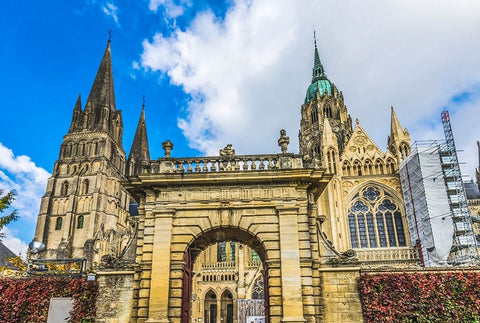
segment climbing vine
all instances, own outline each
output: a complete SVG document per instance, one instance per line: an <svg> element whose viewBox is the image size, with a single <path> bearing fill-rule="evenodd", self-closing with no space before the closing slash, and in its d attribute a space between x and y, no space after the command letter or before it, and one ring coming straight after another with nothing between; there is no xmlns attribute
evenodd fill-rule
<svg viewBox="0 0 480 323"><path fill-rule="evenodd" d="M359 290L366 322L476 322L480 322L480 272L463 272L430 273L426 272L406 273L386 273L362 274L359 281Z"/></svg>
<svg viewBox="0 0 480 323"><path fill-rule="evenodd" d="M0 323L15 322L46 322L47 318L50 300L53 297L71 297L74 302L73 308L70 314L70 322L93 322L95 317L95 302L97 294L97 284L94 282L90 282L83 278L57 277L34 277L30 278L6 278L0 279Z"/></svg>

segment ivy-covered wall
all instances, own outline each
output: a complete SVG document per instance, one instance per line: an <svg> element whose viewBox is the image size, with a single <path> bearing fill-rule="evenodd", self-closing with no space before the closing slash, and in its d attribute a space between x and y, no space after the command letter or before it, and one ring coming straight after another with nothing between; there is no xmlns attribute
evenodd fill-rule
<svg viewBox="0 0 480 323"><path fill-rule="evenodd" d="M71 297L74 301L74 305L71 314L71 322L93 322L95 317L95 302L97 295L97 286L96 282L89 282L82 278L58 277L34 277L30 278L4 278L0 279L0 323L23 322L46 322L48 313L50 298L55 297Z"/></svg>
<svg viewBox="0 0 480 323"><path fill-rule="evenodd" d="M446 272L433 271L393 273L361 273L358 284L365 322L429 322L480 322L480 271L468 270L457 271L453 270Z"/></svg>

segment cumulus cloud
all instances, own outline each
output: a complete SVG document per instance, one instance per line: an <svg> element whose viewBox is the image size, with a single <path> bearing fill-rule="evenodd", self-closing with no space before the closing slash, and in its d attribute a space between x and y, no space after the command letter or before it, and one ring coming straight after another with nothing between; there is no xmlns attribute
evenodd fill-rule
<svg viewBox="0 0 480 323"><path fill-rule="evenodd" d="M285 128L291 139L290 151L298 151L297 133L299 128L300 108L310 81L313 58L312 25L316 28L321 59L329 77L344 94L346 103L352 118L359 117L362 125L380 147L385 148L389 127L390 105L394 105L403 126L408 128L413 140L424 139L426 135L436 136L430 139L442 139L440 112L444 108L451 109L457 146L464 149L469 165L463 171L473 175L476 138L480 138L479 128L472 123L479 118L475 108L480 102L480 96L472 95L468 102L456 102L451 99L462 92L474 93L480 84L479 42L471 41L480 37L480 2L439 0L390 2L366 1L304 1L300 4L290 0L235 0L224 17L216 17L210 10L200 11L185 30L177 29L169 35L156 34L149 40L144 40L141 64L145 69L167 73L172 83L180 86L192 98L186 105L186 114L180 117L178 123L191 146L207 154L216 154L226 143L232 143L239 153L262 153L278 151L276 140L280 129Z"/></svg>
<svg viewBox="0 0 480 323"><path fill-rule="evenodd" d="M111 2L107 2L103 5L102 6L102 11L108 16L112 17L112 18L118 25L118 17L117 15L118 7L114 5L115 4Z"/></svg>
<svg viewBox="0 0 480 323"><path fill-rule="evenodd" d="M38 213L41 198L45 192L46 184L47 180L50 175L46 170L38 166L26 155L15 156L12 150L0 143L0 188L5 192L12 190L16 191L17 195L11 206L18 211L20 218L16 224L21 223L25 224L25 231L30 231L33 238L33 231ZM17 246L22 246L15 236L19 233L7 228L5 229L6 236L3 242Z"/></svg>
<svg viewBox="0 0 480 323"><path fill-rule="evenodd" d="M150 0L149 7L150 11L157 12L159 7L162 7L169 18L175 18L181 16L184 12L184 5L187 5L186 1L164 0Z"/></svg>
<svg viewBox="0 0 480 323"><path fill-rule="evenodd" d="M5 236L5 237L2 241L2 243L17 255L21 256L24 260L26 257L28 245L25 242L15 236L19 233L11 230L7 227L4 227L1 231Z"/></svg>

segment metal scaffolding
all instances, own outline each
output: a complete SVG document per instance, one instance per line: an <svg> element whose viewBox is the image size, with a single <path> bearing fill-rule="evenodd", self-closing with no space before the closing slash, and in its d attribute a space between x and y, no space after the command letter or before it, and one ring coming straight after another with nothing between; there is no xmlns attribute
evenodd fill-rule
<svg viewBox="0 0 480 323"><path fill-rule="evenodd" d="M478 264L478 253L476 240L473 228L473 222L468 208L467 199L460 169L452 130L448 111L443 111L441 115L445 137L445 143L440 145L439 150L446 188L454 226L454 232L453 243L448 262L453 265L474 265Z"/></svg>

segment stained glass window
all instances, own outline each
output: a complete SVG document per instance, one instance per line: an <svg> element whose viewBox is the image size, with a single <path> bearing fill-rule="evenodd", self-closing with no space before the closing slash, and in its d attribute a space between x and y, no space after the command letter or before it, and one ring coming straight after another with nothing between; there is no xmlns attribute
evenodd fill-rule
<svg viewBox="0 0 480 323"><path fill-rule="evenodd" d="M348 210L348 223L352 248L401 247L406 246L406 240L401 210L399 208L392 195L378 187L370 185L364 188L354 196Z"/></svg>

